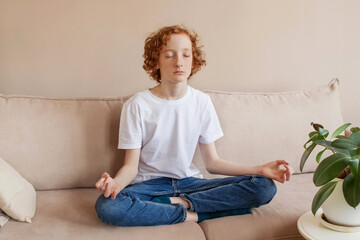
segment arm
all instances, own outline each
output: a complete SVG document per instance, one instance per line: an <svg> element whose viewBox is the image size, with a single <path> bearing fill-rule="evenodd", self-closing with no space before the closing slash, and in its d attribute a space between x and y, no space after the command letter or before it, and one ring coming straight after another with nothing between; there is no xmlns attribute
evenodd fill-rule
<svg viewBox="0 0 360 240"><path fill-rule="evenodd" d="M97 189L107 197L111 196L112 199L115 199L117 194L123 189L131 183L131 182L136 176L138 172L138 168L140 153L140 149L127 149L125 153L125 161L123 167L121 167L114 178L111 178L109 174L105 172L100 179L95 185Z"/></svg>
<svg viewBox="0 0 360 240"><path fill-rule="evenodd" d="M218 174L234 176L245 175L252 175L250 174L258 175L262 175L266 177L270 178L282 183L289 180L293 170L285 160L278 160L267 163L263 165L253 166L248 166L237 163L224 160L219 157L216 150L215 143L214 142L207 144L203 144L199 143L200 149L201 154L207 171L212 174Z"/></svg>

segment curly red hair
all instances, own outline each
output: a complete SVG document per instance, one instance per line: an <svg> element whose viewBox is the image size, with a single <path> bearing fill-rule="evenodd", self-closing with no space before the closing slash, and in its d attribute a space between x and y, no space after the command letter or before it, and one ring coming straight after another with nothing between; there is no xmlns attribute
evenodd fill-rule
<svg viewBox="0 0 360 240"><path fill-rule="evenodd" d="M160 52L164 46L166 46L167 42L172 34L186 34L189 38L192 44L192 53L193 57L192 68L189 78L201 69L201 66L206 65L205 56L204 52L200 49L204 46L199 46L199 41L197 33L194 30L192 34L184 27L179 25L170 26L164 27L153 33L148 36L145 41L144 52L143 56L144 60L143 68L150 76L153 79L160 83L161 81L160 69L158 68L158 64Z"/></svg>

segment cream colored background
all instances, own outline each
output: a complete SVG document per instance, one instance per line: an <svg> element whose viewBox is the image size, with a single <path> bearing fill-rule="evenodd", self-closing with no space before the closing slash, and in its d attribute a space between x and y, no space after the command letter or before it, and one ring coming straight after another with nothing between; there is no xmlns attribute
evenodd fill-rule
<svg viewBox="0 0 360 240"><path fill-rule="evenodd" d="M142 69L143 42L148 34L164 25L183 24L197 31L206 52L207 66L190 80L191 85L200 89L210 89L230 91L252 91L263 92L307 89L327 84L333 77L339 77L342 104L345 120L360 126L359 96L360 83L360 1L352 0L228 0L221 1L209 0L117 0L0 0L0 92L6 94L35 95L54 97L76 97L119 96L128 95L154 85Z"/></svg>

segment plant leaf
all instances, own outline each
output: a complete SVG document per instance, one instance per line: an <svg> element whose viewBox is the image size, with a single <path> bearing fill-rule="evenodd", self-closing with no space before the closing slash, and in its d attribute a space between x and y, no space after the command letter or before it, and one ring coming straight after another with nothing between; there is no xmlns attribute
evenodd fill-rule
<svg viewBox="0 0 360 240"><path fill-rule="evenodd" d="M348 166L350 159L350 157L346 155L340 153L336 153L326 158L321 162L320 163L316 169L313 176L313 181L316 186L321 186L329 182L333 179L337 177L340 173L343 170Z"/></svg>
<svg viewBox="0 0 360 240"><path fill-rule="evenodd" d="M313 131L309 133L309 138L311 138L315 135L319 133L317 131Z"/></svg>
<svg viewBox="0 0 360 240"><path fill-rule="evenodd" d="M356 156L360 154L360 150L358 149L356 150L349 150L349 153L352 158L354 158L354 156Z"/></svg>
<svg viewBox="0 0 360 240"><path fill-rule="evenodd" d="M331 139L337 136L341 133L347 128L351 125L351 123L347 123L343 125L336 129L333 133L330 139Z"/></svg>
<svg viewBox="0 0 360 240"><path fill-rule="evenodd" d="M336 135L336 138L341 139L348 139L348 137L342 135L338 135L337 137Z"/></svg>
<svg viewBox="0 0 360 240"><path fill-rule="evenodd" d="M314 143L312 144L306 149L305 150L303 153L302 158L301 156L300 166L300 170L302 173L304 166L304 165L309 156L316 146L316 144Z"/></svg>
<svg viewBox="0 0 360 240"><path fill-rule="evenodd" d="M356 150L358 147L356 143L356 142L351 139L335 139L331 144L331 146L338 148L350 150Z"/></svg>
<svg viewBox="0 0 360 240"><path fill-rule="evenodd" d="M337 148L331 145L331 142L326 140L317 140L315 141L314 142L314 143L325 147L333 151L338 153L342 153L347 155L350 156L349 151L344 149Z"/></svg>
<svg viewBox="0 0 360 240"><path fill-rule="evenodd" d="M318 132L313 132L316 134L312 134L312 135L308 141L304 144L304 147L306 150L307 146L306 146L309 142L317 140L322 140L323 138L323 136L319 136Z"/></svg>
<svg viewBox="0 0 360 240"><path fill-rule="evenodd" d="M337 182L329 182L329 183L323 186L316 194L312 202L312 212L314 217L317 211L329 196L333 191L336 186Z"/></svg>
<svg viewBox="0 0 360 240"><path fill-rule="evenodd" d="M360 132L356 132L352 134L351 134L349 138L350 139L354 141L356 145L358 145L359 147L360 143Z"/></svg>
<svg viewBox="0 0 360 240"><path fill-rule="evenodd" d="M320 136L324 136L325 139L328 135L329 133L329 131L320 127L318 131L318 132Z"/></svg>
<svg viewBox="0 0 360 240"><path fill-rule="evenodd" d="M360 128L358 127L354 127L349 130L353 133L358 132L360 132Z"/></svg>
<svg viewBox="0 0 360 240"><path fill-rule="evenodd" d="M359 159L355 159L350 161L349 166L350 164L351 173L344 179L343 186L343 190L345 199L347 203L351 206L355 208L360 202L360 179L359 172L360 174L359 167Z"/></svg>
<svg viewBox="0 0 360 240"><path fill-rule="evenodd" d="M316 157L316 161L319 163L324 152L327 148L325 148L325 149L319 152Z"/></svg>

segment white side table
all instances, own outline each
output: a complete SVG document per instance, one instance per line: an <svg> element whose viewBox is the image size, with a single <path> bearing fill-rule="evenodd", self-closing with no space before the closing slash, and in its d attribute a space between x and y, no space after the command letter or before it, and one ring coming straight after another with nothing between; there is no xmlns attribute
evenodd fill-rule
<svg viewBox="0 0 360 240"><path fill-rule="evenodd" d="M320 223L321 214L323 214L321 208L317 213L315 217L313 215L310 211L304 214L298 219L297 226L300 233L305 239L310 240L360 240L360 232L347 233L335 231L328 228L324 226Z"/></svg>

